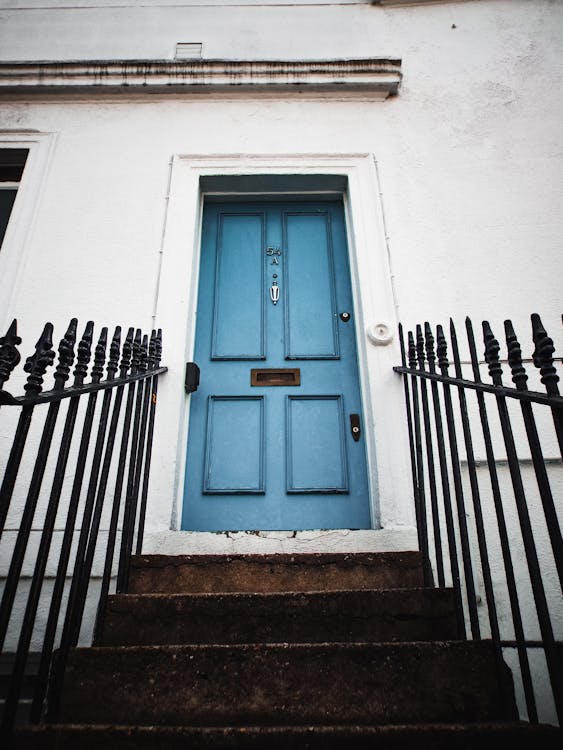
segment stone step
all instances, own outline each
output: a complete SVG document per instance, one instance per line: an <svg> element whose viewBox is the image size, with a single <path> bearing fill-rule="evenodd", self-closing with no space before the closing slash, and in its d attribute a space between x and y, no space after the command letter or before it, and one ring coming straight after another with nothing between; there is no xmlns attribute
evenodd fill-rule
<svg viewBox="0 0 563 750"><path fill-rule="evenodd" d="M407 641L449 640L458 638L453 591L448 589L390 589L392 590L243 594L175 594L115 595L108 598L103 631L96 640L97 645L113 646L126 645L193 644L289 643Z"/></svg>
<svg viewBox="0 0 563 750"><path fill-rule="evenodd" d="M108 750L202 750L296 750L444 750L496 750L500 747L507 747L511 750L559 750L561 746L561 734L557 728L517 723L496 723L363 726L336 726L246 727L110 726L60 725L22 729L17 732L12 750Z"/></svg>
<svg viewBox="0 0 563 750"><path fill-rule="evenodd" d="M423 586L421 556L417 551L380 553L336 554L222 555L158 555L133 556L129 584L129 593L236 593L345 590L418 587Z"/></svg>
<svg viewBox="0 0 563 750"><path fill-rule="evenodd" d="M503 703L490 642L454 642L374 644L259 644L231 646L155 646L76 649L69 654L59 720L65 723L103 723L137 725L183 725L216 726L224 725L363 724L469 721L484 721L515 718L513 700L507 708Z"/></svg>

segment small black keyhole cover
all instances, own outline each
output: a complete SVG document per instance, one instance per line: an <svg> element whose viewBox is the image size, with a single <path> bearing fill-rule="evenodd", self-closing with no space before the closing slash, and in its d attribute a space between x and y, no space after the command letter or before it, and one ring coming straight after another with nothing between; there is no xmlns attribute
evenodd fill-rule
<svg viewBox="0 0 563 750"><path fill-rule="evenodd" d="M350 313L346 312L342 312L340 315L341 320L344 322L348 322L350 319Z"/></svg>

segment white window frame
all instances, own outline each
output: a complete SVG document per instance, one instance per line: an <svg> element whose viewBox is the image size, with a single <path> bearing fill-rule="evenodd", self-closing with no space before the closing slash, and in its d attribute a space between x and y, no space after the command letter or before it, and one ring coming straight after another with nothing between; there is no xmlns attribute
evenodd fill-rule
<svg viewBox="0 0 563 750"><path fill-rule="evenodd" d="M0 131L0 149L15 148L28 149L28 154L0 252L0 276L2 287L0 298L0 336L4 333L17 311L17 304L24 292L23 285L25 277L25 270L30 254L29 249L39 205L40 198L43 191L49 163L55 143L55 133L40 133L4 132Z"/></svg>

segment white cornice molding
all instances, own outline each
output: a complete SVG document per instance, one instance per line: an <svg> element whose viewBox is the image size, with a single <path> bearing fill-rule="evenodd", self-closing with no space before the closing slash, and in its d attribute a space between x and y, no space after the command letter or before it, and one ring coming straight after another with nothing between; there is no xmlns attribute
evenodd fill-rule
<svg viewBox="0 0 563 750"><path fill-rule="evenodd" d="M283 93L300 92L358 94L378 100L397 94L401 78L401 59L366 58L351 60L314 60L308 61L270 60L262 61L232 60L155 60L0 62L0 94L101 91L112 92L179 93L231 93L253 91Z"/></svg>
<svg viewBox="0 0 563 750"><path fill-rule="evenodd" d="M475 0L371 0L371 5L391 6L395 6L399 7L403 6L426 5L440 5L470 2L475 2Z"/></svg>

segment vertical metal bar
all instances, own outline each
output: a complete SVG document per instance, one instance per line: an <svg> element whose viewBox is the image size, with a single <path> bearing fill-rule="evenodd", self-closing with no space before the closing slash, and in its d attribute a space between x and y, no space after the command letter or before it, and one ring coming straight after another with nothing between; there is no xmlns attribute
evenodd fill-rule
<svg viewBox="0 0 563 750"><path fill-rule="evenodd" d="M556 566L561 587L563 583L563 540L553 497L549 481L531 402L520 401L520 404L541 499ZM508 359L511 369L512 379L517 389L523 391L527 390L526 382L528 377L522 364L522 355L520 346L510 319L504 322L508 352Z"/></svg>
<svg viewBox="0 0 563 750"><path fill-rule="evenodd" d="M559 722L563 724L563 677L560 670L559 658L556 646L544 588L523 485L505 396L499 393L496 398L503 437L507 453L508 462L528 567L546 659ZM483 321L483 329L485 348L485 356L494 385L502 386L502 369L498 357L499 345L493 334L488 321Z"/></svg>
<svg viewBox="0 0 563 750"><path fill-rule="evenodd" d="M442 422L442 418L437 383L433 380L431 386L437 443L443 498L444 504L451 506L448 471L446 462L445 445ZM445 587L445 580L442 549L441 526L437 502L433 512L434 543L439 587ZM426 354L431 374L436 372L435 364L434 341L429 324L425 322L425 334Z"/></svg>
<svg viewBox="0 0 563 750"><path fill-rule="evenodd" d="M141 554L144 531L148 493L148 483L152 453L152 445L154 429L154 421L157 398L158 376L154 374L146 383L149 401L149 407L145 454L143 469L143 479L137 531L136 548L136 554ZM161 348L158 339L161 335L161 329L158 333L153 329L149 343L147 363L148 371L152 373L158 366Z"/></svg>
<svg viewBox="0 0 563 750"><path fill-rule="evenodd" d="M67 412L57 461L35 565L22 624L13 668L7 695L5 700L0 733L11 733L15 717L38 606L57 513L76 419L79 396L71 398ZM54 389L62 394L74 357L74 346L76 339L77 319L73 318L66 333L59 345L59 363L56 368Z"/></svg>
<svg viewBox="0 0 563 750"><path fill-rule="evenodd" d="M90 473L90 477L82 520L62 634L57 658L53 666L52 686L49 705L47 707L47 716L51 721L56 717L62 689L63 677L69 650L77 642L82 616L82 602L85 597L82 593L82 584L84 579L85 561L94 503L102 458L112 393L112 388L105 391L98 423L98 429ZM112 340L107 370L109 381L115 377L120 351L121 328L117 326ZM108 443L114 442L121 404L121 397L124 386L118 386L113 408ZM120 375L126 373L129 365L127 358L130 354L130 341L124 343Z"/></svg>
<svg viewBox="0 0 563 750"><path fill-rule="evenodd" d="M105 608L112 572L120 511L121 507L121 498L125 471L127 447L129 440L131 409L131 400L128 396L122 434L117 474L108 535L100 595L98 602L94 636L94 640L96 644L103 631L103 622L105 615ZM121 386L118 395L121 402L124 388ZM91 554L89 558L93 559L95 544L91 549ZM124 531L122 526L122 536Z"/></svg>
<svg viewBox="0 0 563 750"><path fill-rule="evenodd" d="M60 612L75 526L92 430L98 393L94 392L89 395L85 412L77 459L75 475L72 487L61 547L61 552L54 583L53 592L46 625L38 671L36 678L30 716L31 723L36 723L41 720L47 685L48 675ZM93 324L90 320L87 325L82 339L78 347L78 359L75 371L75 385L82 384L87 373L93 329ZM103 371L107 338L107 328L103 328L96 348L94 366L92 370L92 382L100 382Z"/></svg>
<svg viewBox="0 0 563 750"><path fill-rule="evenodd" d="M9 510L12 496L31 423L34 410L34 405L27 405L22 408L7 463L0 491L0 540L3 533Z"/></svg>
<svg viewBox="0 0 563 750"><path fill-rule="evenodd" d="M411 399L407 373L402 376L404 388L410 451L412 481L413 485L413 491L419 546L421 549L420 528L420 504L419 491L417 479L416 452L411 406ZM402 323L398 327L402 366L407 367L404 337ZM140 554L141 551L139 547L136 554Z"/></svg>
<svg viewBox="0 0 563 750"><path fill-rule="evenodd" d="M439 527L439 519L434 457L432 439L426 379L421 379L420 385L421 393L424 428L427 460L429 486L433 528ZM417 341L417 352L418 368L424 372L425 366L424 341L420 325L416 325ZM436 539L434 539L434 547L436 551Z"/></svg>
<svg viewBox="0 0 563 750"><path fill-rule="evenodd" d="M62 638L61 645L69 638L69 634L75 629L75 621L79 616L77 612L80 586L86 551L90 530L91 519L93 511L97 483L99 475L112 395L111 389L105 391L100 414L95 445L88 486L81 524L74 564Z"/></svg>
<svg viewBox="0 0 563 750"><path fill-rule="evenodd" d="M60 401L50 403L44 426L22 516L0 605L0 650L3 647L28 542L54 430L60 405ZM30 396L40 392L47 367L53 363L55 353L52 347L52 338L53 326L48 322L37 344L35 354L27 359L25 369L29 373L25 389Z"/></svg>
<svg viewBox="0 0 563 750"><path fill-rule="evenodd" d="M117 583L117 593L126 592L127 584L128 556L130 552L129 538L133 535L136 516L135 481L137 470L136 464L142 404L143 386L142 381L138 381L136 389L136 399L133 395L135 387L132 383L129 392L132 406L134 397L135 402L131 443L125 504L124 508L123 527L120 549ZM133 347L133 361L132 370L136 373L140 372L142 359L141 332L138 328Z"/></svg>
<svg viewBox="0 0 563 750"><path fill-rule="evenodd" d="M461 586L459 567L452 506L448 486L446 494L444 496L444 512L446 524L446 531L448 543L448 551L456 611L456 615L459 637L465 639L465 622ZM417 326L418 353L418 357L420 369L424 370L424 350L423 352L424 342L420 326ZM443 450L444 439L441 431L439 441L441 444L440 450ZM424 394L426 387L425 380L420 384ZM429 464L434 461L432 453L428 459ZM438 519L437 498L435 513ZM430 429L426 430L426 415L425 417L425 430L428 434ZM428 436L427 438L427 448L428 446Z"/></svg>
<svg viewBox="0 0 563 750"><path fill-rule="evenodd" d="M133 509L128 533L124 577L124 588L128 591L129 573L130 565L133 548L135 532L135 525L141 478L145 453L148 449L148 445L146 445L149 405L151 393L151 379L147 378L143 384L141 423L139 433L136 453L135 472L133 492ZM147 371L147 335L143 340L141 362L141 371Z"/></svg>
<svg viewBox="0 0 563 750"><path fill-rule="evenodd" d="M424 582L427 587L433 585L433 578L429 554L427 522L427 514L424 479L424 470L419 401L418 394L418 386L416 375L411 375L411 381L413 396L414 423L415 429L415 441L416 447L419 496L420 503L419 532L420 547L423 555L423 564ZM409 330L408 334L409 350L409 369L416 369L416 349L413 334Z"/></svg>
<svg viewBox="0 0 563 750"><path fill-rule="evenodd" d="M487 411L483 392L476 391L482 429L485 445L489 474L502 552L513 623L528 717L531 723L538 723L538 717L527 650L525 644L525 638L510 545L496 465ZM474 378L475 383L482 383L472 324L470 319L466 317L466 329Z"/></svg>
<svg viewBox="0 0 563 750"><path fill-rule="evenodd" d="M26 442L34 409L34 405L27 405L22 408L0 491L0 539L3 532L15 484ZM46 323L40 337L35 346L35 354L27 358L24 369L29 375L24 389L27 395L32 396L41 392L44 376L47 369L53 362L55 354L52 348L52 339L53 327L51 323ZM2 340L2 371L3 383L8 378L11 371L20 360L20 356L15 346L22 341L16 332L16 321L14 320L6 336Z"/></svg>
<svg viewBox="0 0 563 750"><path fill-rule="evenodd" d="M444 382L443 387L444 399L449 440L451 461L457 510L459 532L464 572L467 601L472 637L476 640L481 639L478 613L477 609L474 579L466 515L464 495L461 474L456 431L450 385ZM449 364L446 359L442 364L442 374L447 377ZM450 332L455 335L454 323L450 320Z"/></svg>
<svg viewBox="0 0 563 750"><path fill-rule="evenodd" d="M488 614L497 670L503 694L503 699L507 712L512 703L512 696L504 678L504 664L496 603L492 578L478 481L475 461L472 436L465 392L465 388L459 387L458 393L464 440L465 445L477 536ZM455 371L457 379L462 379L463 375L455 326L451 325L450 333ZM447 356L447 343L440 326L438 326L438 351L440 359L440 367L442 374L447 374L448 361Z"/></svg>
<svg viewBox="0 0 563 750"><path fill-rule="evenodd" d="M97 611L94 636L94 642L98 643L103 634L106 604L110 584L113 565L118 524L121 507L121 494L127 459L127 449L129 438L130 415L132 409L133 391L131 383L129 391L118 468L118 472L110 522L101 588ZM133 352L132 375L139 370L139 352L138 343L133 343ZM125 509L122 524L122 543L127 531ZM135 448L134 437L131 442L131 453L129 467L131 473L131 463L135 461L133 453ZM138 381L138 387L142 386L142 381ZM118 587L119 585L119 569L118 571Z"/></svg>
<svg viewBox="0 0 563 750"><path fill-rule="evenodd" d="M98 537L99 528L104 504L121 408L122 399L125 386L118 386L115 399L110 428L107 441L94 510L91 523L87 549L81 573L81 578L77 598L77 610L75 615L71 644L76 645L79 639L80 627L82 619ZM120 378L125 378L129 367L131 346L131 340L133 329L129 329L128 335L124 346L123 355L120 367ZM130 404L128 400L124 419L122 437L122 447L127 445L130 420ZM118 503L120 498L123 467L121 454L116 481L115 495ZM129 390L134 387L134 383L129 385Z"/></svg>

